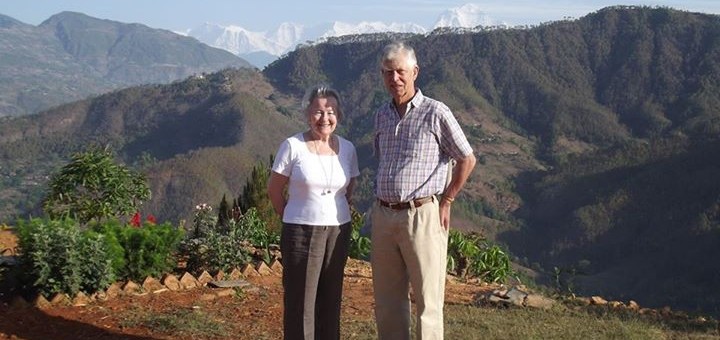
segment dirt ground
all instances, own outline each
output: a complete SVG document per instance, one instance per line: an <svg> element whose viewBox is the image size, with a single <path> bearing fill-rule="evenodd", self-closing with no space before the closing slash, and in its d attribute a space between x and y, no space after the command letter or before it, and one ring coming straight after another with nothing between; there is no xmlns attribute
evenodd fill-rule
<svg viewBox="0 0 720 340"><path fill-rule="evenodd" d="M181 291L168 291L156 294L137 295L124 295L105 301L97 301L81 307L65 306L55 306L41 309L12 303L0 305L0 338L26 340L49 339L260 339L282 339L282 292L281 277L278 272L267 275L246 278L254 288L246 293L212 298L219 288L204 287ZM364 322L373 321L373 307L371 271L367 262L350 260L346 268L342 309L341 325L358 321ZM222 325L226 335L211 335L203 336L170 334L164 331L164 325L132 322L142 315L174 315L191 312L199 312ZM447 283L446 300L448 304L469 304L479 295L493 289L451 280ZM7 239L0 239L0 248L6 247ZM350 334L343 334L343 338L352 338ZM4 231L0 236L8 237Z"/></svg>

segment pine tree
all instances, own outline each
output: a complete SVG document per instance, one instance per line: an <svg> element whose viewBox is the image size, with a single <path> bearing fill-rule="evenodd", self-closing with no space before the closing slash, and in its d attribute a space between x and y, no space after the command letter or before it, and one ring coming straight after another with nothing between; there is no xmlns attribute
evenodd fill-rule
<svg viewBox="0 0 720 340"><path fill-rule="evenodd" d="M274 210L267 194L267 185L270 172L269 167L262 162L258 162L253 168L251 175L247 180L241 195L238 200L241 211L246 211L251 207L255 207L260 218L267 222L268 228L272 231L279 231L281 227L281 221ZM270 164L274 161L271 155Z"/></svg>
<svg viewBox="0 0 720 340"><path fill-rule="evenodd" d="M221 201L219 206L218 213L217 227L221 228L225 228L228 227L229 222L230 218L230 209L227 202L226 197L226 195L224 194Z"/></svg>

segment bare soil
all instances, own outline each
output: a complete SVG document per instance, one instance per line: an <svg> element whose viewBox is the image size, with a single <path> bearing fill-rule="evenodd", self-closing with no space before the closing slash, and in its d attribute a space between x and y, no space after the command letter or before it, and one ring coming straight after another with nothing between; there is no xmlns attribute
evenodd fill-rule
<svg viewBox="0 0 720 340"><path fill-rule="evenodd" d="M218 288L205 287L181 291L168 291L156 294L136 295L124 295L105 301L97 301L84 306L54 305L41 309L29 304L7 303L0 306L0 338L33 340L40 339L259 339L282 339L282 292L281 277L279 273L267 275L246 278L255 289L229 296L211 298ZM373 322L373 312L374 304L372 291L371 270L366 261L350 260L346 268L341 324L356 322ZM225 334L177 334L160 325L135 322L140 316L155 315L171 315L190 311L199 312L221 325ZM478 295L493 289L492 287L463 283L450 280L447 285L445 301L449 304L471 304ZM1 231L0 246L7 248L9 232ZM352 338L353 334L343 334L343 338Z"/></svg>

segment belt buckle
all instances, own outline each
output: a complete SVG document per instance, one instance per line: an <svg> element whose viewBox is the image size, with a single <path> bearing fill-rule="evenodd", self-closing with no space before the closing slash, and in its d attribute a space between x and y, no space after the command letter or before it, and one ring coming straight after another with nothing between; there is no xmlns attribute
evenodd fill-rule
<svg viewBox="0 0 720 340"><path fill-rule="evenodd" d="M403 205L403 203L402 202L396 203L392 203L388 202L388 207L392 209L397 209Z"/></svg>

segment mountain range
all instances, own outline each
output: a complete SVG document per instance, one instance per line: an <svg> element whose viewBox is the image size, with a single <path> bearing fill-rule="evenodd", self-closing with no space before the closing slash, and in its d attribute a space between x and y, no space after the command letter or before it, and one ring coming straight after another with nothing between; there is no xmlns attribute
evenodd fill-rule
<svg viewBox="0 0 720 340"><path fill-rule="evenodd" d="M576 20L564 20L527 28L501 28L470 31L434 30L429 33L382 33L332 37L321 43L300 45L263 69L228 69L171 83L132 87L69 103L35 115L2 118L0 126L0 220L39 215L38 205L49 176L68 160L69 155L95 144L112 146L121 160L147 175L154 195L142 211L187 226L198 203L217 204L223 195L237 198L256 164L263 170L282 139L305 128L299 101L308 86L323 82L335 86L343 96L345 118L336 131L356 144L361 170L356 192L357 207L364 212L373 200L372 116L375 109L388 100L376 62L387 41L401 37L417 49L420 72L417 84L426 95L444 101L453 111L478 156L478 165L453 206L452 227L477 233L506 247L516 262L539 272L557 291L636 301L642 305L720 314L720 264L710 259L720 256L720 75L720 17L662 8L621 6L606 8Z"/></svg>
<svg viewBox="0 0 720 340"><path fill-rule="evenodd" d="M179 33L194 37L208 45L229 51L241 57L261 69L284 54L293 50L297 45L309 42L321 42L331 37L350 35L390 32L426 34L434 29L451 27L460 28L467 28L501 26L507 25L491 18L484 13L479 5L473 4L466 4L459 7L450 9L441 14L433 27L428 28L412 23L399 23L367 22L353 23L337 22L325 23L309 26L293 23L283 23L273 31L260 32L254 31L235 25L226 26L210 23L206 23L198 27Z"/></svg>
<svg viewBox="0 0 720 340"><path fill-rule="evenodd" d="M49 107L133 85L156 83L166 83L186 78L190 75L216 71L230 67L253 67L244 60L226 51L208 46L188 37L181 36L169 31L154 29L138 24L127 24L94 18L76 12L64 12L53 16L37 26L29 25L0 14L0 116L13 116L38 112Z"/></svg>

